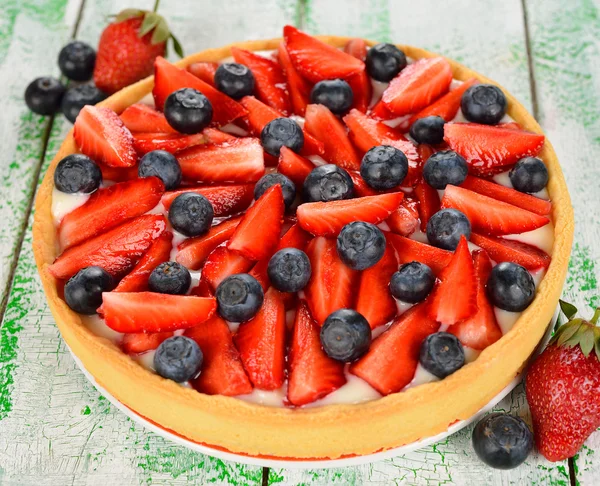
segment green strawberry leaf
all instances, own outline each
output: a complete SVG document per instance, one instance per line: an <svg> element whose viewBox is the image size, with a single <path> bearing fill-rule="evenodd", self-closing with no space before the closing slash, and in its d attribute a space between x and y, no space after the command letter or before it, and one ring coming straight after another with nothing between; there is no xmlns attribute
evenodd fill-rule
<svg viewBox="0 0 600 486"><path fill-rule="evenodd" d="M593 328L588 327L580 337L579 343L582 352L587 358L595 345L595 337Z"/></svg>
<svg viewBox="0 0 600 486"><path fill-rule="evenodd" d="M571 338L576 334L579 329L581 325L581 321L579 318L578 320L572 321L566 324L561 328L557 334L557 344L560 346L567 342Z"/></svg>
<svg viewBox="0 0 600 486"><path fill-rule="evenodd" d="M166 41L170 36L170 32L167 24L164 18L160 17L160 19L154 29L151 40L151 44L159 44Z"/></svg>
<svg viewBox="0 0 600 486"><path fill-rule="evenodd" d="M119 22L144 15L144 11L143 11L139 9L126 9L117 14L115 18L115 22Z"/></svg>
<svg viewBox="0 0 600 486"><path fill-rule="evenodd" d="M138 37L143 37L150 32L155 28L162 18L161 16L155 13L151 12L147 12L145 16L139 31L138 33Z"/></svg>
<svg viewBox="0 0 600 486"><path fill-rule="evenodd" d="M578 310L575 306L569 303L562 300L559 300L560 307L563 313L569 320L571 319L577 314Z"/></svg>
<svg viewBox="0 0 600 486"><path fill-rule="evenodd" d="M182 47L178 39L172 34L171 33L171 37L173 44L173 46L174 50L179 57L182 58L184 57L184 52Z"/></svg>

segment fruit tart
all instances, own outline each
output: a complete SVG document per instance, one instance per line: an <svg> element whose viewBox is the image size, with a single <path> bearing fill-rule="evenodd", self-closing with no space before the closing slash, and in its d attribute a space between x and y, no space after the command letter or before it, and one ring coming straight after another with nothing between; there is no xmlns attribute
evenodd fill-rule
<svg viewBox="0 0 600 486"><path fill-rule="evenodd" d="M453 61L417 48L338 37L313 37L287 25L281 39L247 42L201 52L174 64L158 57L152 76L82 110L45 177L37 197L34 228L34 251L47 298L65 342L102 387L136 413L190 440L237 453L284 458L333 458L377 452L436 435L480 410L518 374L543 335L554 312L565 276L573 233L573 211L556 155L536 122L512 96L495 83Z"/></svg>

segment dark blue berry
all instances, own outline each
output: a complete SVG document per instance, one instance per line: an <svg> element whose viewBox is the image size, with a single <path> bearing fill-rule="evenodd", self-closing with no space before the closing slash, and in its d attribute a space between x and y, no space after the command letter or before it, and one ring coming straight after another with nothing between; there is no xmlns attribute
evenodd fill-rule
<svg viewBox="0 0 600 486"><path fill-rule="evenodd" d="M214 211L212 205L206 197L200 194L189 192L177 196L173 201L169 209L168 218L174 229L186 236L197 236L206 233L211 227L214 215Z"/></svg>
<svg viewBox="0 0 600 486"><path fill-rule="evenodd" d="M497 124L503 118L506 113L507 107L507 100L505 95L497 86L486 84L478 84L468 88L462 96L461 101L461 109L465 118L471 122L492 125Z"/></svg>
<svg viewBox="0 0 600 486"><path fill-rule="evenodd" d="M369 349L371 341L371 330L368 321L361 314L354 310L350 309L340 309L330 314L326 319L321 329L320 336L321 344L325 353L331 358L343 362L350 362L356 360L366 353Z"/></svg>
<svg viewBox="0 0 600 486"><path fill-rule="evenodd" d="M95 50L89 45L80 41L71 41L61 49L58 59L58 64L60 69L64 76L73 81L87 81L92 77L96 58Z"/></svg>
<svg viewBox="0 0 600 486"><path fill-rule="evenodd" d="M349 199L354 196L354 187L353 182L348 172L334 164L328 164L317 167L312 170L304 181L303 190L304 199L308 202L316 202L320 201L325 202L338 200Z"/></svg>
<svg viewBox="0 0 600 486"><path fill-rule="evenodd" d="M423 169L423 176L426 182L432 187L436 189L444 189L448 184L455 185L459 185L463 183L468 174L468 166L466 160L457 153L451 150L447 150L433 153L426 162Z"/></svg>
<svg viewBox="0 0 600 486"><path fill-rule="evenodd" d="M232 322L243 322L248 320L255 316L263 304L264 296L263 290L260 284L255 278L248 274L243 273L229 276L220 283L216 290L217 307L219 315L225 319Z"/></svg>
<svg viewBox="0 0 600 486"><path fill-rule="evenodd" d="M159 264L151 273L148 282L148 286L150 291L159 293L175 295L182 295L186 294L190 287L191 283L191 275L187 268L177 262L170 261Z"/></svg>
<svg viewBox="0 0 600 486"><path fill-rule="evenodd" d="M157 349L154 356L154 367L157 373L161 376L179 383L183 383L197 376L202 366L203 358L203 354L197 343L193 340L185 336L174 336L167 339L160 344Z"/></svg>
<svg viewBox="0 0 600 486"><path fill-rule="evenodd" d="M419 360L424 369L439 378L445 378L459 369L465 364L465 358L463 346L455 335L445 332L438 332L428 336L422 343L420 350Z"/></svg>
<svg viewBox="0 0 600 486"><path fill-rule="evenodd" d="M364 270L374 265L382 258L385 251L386 243L385 237L380 229L376 226L370 223L358 221L347 224L343 227L337 239L337 251L340 258L346 265L355 270Z"/></svg>
<svg viewBox="0 0 600 486"><path fill-rule="evenodd" d="M283 145L295 152L299 152L302 148L304 144L304 135L302 130L296 121L288 118L276 118L267 124L263 129L260 136L263 149L269 154L276 157L280 156L280 150Z"/></svg>
<svg viewBox="0 0 600 486"><path fill-rule="evenodd" d="M372 79L383 82L390 82L407 64L407 60L405 54L393 44L385 43L380 43L371 48L367 52L366 61L365 61L367 72Z"/></svg>
<svg viewBox="0 0 600 486"><path fill-rule="evenodd" d="M148 177L155 176L161 179L164 185L166 190L173 190L178 188L181 182L182 175L179 163L174 155L166 151L160 150L154 150L144 155L141 159L138 168L138 173L139 177Z"/></svg>
<svg viewBox="0 0 600 486"><path fill-rule="evenodd" d="M345 114L349 110L352 105L354 97L351 87L347 82L341 79L335 79L320 81L313 86L310 95L310 101L314 104L321 104L327 107L332 113L339 115Z"/></svg>
<svg viewBox="0 0 600 486"><path fill-rule="evenodd" d="M64 297L66 302L71 309L78 313L88 315L96 314L96 312L102 303L102 293L110 291L113 286L113 281L111 275L102 268L97 266L91 266L82 269L68 280L64 289Z"/></svg>
<svg viewBox="0 0 600 486"><path fill-rule="evenodd" d="M366 152L361 162L360 171L362 177L369 186L375 189L380 190L390 189L401 184L408 172L408 160L404 153L398 149L391 146L381 145L372 148Z"/></svg>
<svg viewBox="0 0 600 486"><path fill-rule="evenodd" d="M435 276L430 267L417 261L413 261L404 265L396 272L392 276L390 284L390 289L393 296L402 301L410 303L416 303L424 300L431 291L435 283Z"/></svg>
<svg viewBox="0 0 600 486"><path fill-rule="evenodd" d="M67 89L61 104L61 111L68 120L74 123L81 109L86 105L94 105L105 99L108 95L92 84L87 84L85 85L80 85Z"/></svg>
<svg viewBox="0 0 600 486"><path fill-rule="evenodd" d="M480 420L473 430L472 441L474 450L481 461L493 468L500 469L512 469L523 463L533 448L533 435L524 420L519 417L503 413L492 413Z"/></svg>
<svg viewBox="0 0 600 486"><path fill-rule="evenodd" d="M190 134L198 133L210 124L213 116L213 108L209 100L200 92L191 88L182 88L170 94L167 98L164 105L164 114L170 126L181 133Z"/></svg>
<svg viewBox="0 0 600 486"><path fill-rule="evenodd" d="M518 264L510 262L502 262L494 267L487 282L487 290L488 296L493 305L501 309L514 312L520 312L526 309L534 299L536 291L534 280L530 273L522 266Z"/></svg>
<svg viewBox="0 0 600 486"><path fill-rule="evenodd" d="M55 186L59 191L70 194L77 193L90 193L98 189L102 181L102 174L100 168L88 157L82 154L72 154L63 158L58 164L54 173L54 182Z"/></svg>
<svg viewBox="0 0 600 486"><path fill-rule="evenodd" d="M267 272L272 285L278 290L285 292L297 292L303 289L307 284L311 275L311 266L310 261L305 252L295 248L285 248L275 253L271 258L268 265Z"/></svg>
<svg viewBox="0 0 600 486"><path fill-rule="evenodd" d="M51 77L40 77L31 82L27 87L24 95L26 104L30 110L39 115L50 115L55 113L58 109L65 92L65 87L58 79Z"/></svg>
<svg viewBox="0 0 600 486"><path fill-rule="evenodd" d="M435 145L443 142L445 120L439 116L429 116L427 117L421 118L415 121L410 128L410 135L418 144L430 144Z"/></svg>
<svg viewBox="0 0 600 486"><path fill-rule="evenodd" d="M471 225L465 214L455 209L450 208L443 209L434 214L427 223L426 232L429 243L437 247L447 250L454 251L458 245L461 236L464 235L467 240L470 239L471 231Z"/></svg>
<svg viewBox="0 0 600 486"><path fill-rule="evenodd" d="M219 65L215 73L214 79L217 89L234 99L239 99L245 96L252 95L255 87L255 79L251 70L246 65L235 63L224 63Z"/></svg>
<svg viewBox="0 0 600 486"><path fill-rule="evenodd" d="M519 160L509 173L510 180L514 188L520 192L529 193L535 193L544 189L548 182L549 176L548 171L544 163L539 158L531 157L526 157Z"/></svg>
<svg viewBox="0 0 600 486"><path fill-rule="evenodd" d="M279 184L282 189L284 201L286 208L290 207L294 201L296 196L296 188L294 183L287 177L282 174L274 172L263 176L256 184L254 190L254 198L257 200L263 195L265 191L274 185Z"/></svg>

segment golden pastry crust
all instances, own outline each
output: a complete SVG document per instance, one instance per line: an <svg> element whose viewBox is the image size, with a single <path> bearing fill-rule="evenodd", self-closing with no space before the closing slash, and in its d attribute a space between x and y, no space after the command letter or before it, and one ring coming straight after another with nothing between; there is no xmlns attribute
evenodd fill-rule
<svg viewBox="0 0 600 486"><path fill-rule="evenodd" d="M444 432L454 422L471 417L486 404L514 378L539 342L555 310L566 275L574 228L574 218L570 199L557 157L549 141L545 143L541 156L548 166L550 178L548 188L553 204L552 217L556 229L551 264L534 301L522 314L510 332L482 352L478 359L441 381L425 384L376 400L360 404L335 405L297 410L263 406L228 397L204 395L165 379L143 368L107 339L94 335L58 295L56 282L47 269L57 256L56 232L51 211L53 176L56 165L65 155L78 151L70 131L46 174L37 196L33 229L34 254L50 307L64 340L100 385L131 409L163 427L194 441L238 453L286 458L338 458L342 456L367 454L399 446ZM148 94L153 87L153 78L149 77L115 94L100 104L119 113ZM519 102L505 90L508 100L508 114L526 130L542 133L540 126ZM198 53L177 62L180 67L201 61L219 61L230 56L231 45ZM449 59L455 79L464 80L474 77L483 82L498 84ZM281 39L238 43L234 45L249 50L276 50ZM413 47L398 45L411 58L434 57L433 53ZM321 40L341 48L350 38L322 35Z"/></svg>

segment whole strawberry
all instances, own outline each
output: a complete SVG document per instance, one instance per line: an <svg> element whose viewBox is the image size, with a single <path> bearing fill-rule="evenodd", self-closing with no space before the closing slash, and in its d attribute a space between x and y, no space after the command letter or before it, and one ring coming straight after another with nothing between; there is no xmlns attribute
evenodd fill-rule
<svg viewBox="0 0 600 486"><path fill-rule="evenodd" d="M560 461L575 455L592 432L600 426L600 329L596 324L600 316L600 309L596 310L593 318L589 321L574 317L577 312L576 307L561 301L561 307L569 321L558 329L546 349L531 365L526 377L526 395L532 414L535 440L538 449L549 461Z"/></svg>

